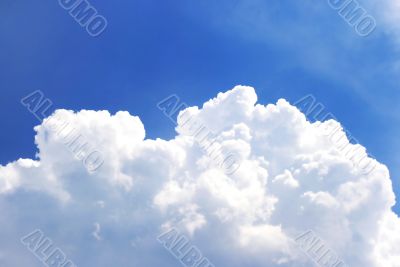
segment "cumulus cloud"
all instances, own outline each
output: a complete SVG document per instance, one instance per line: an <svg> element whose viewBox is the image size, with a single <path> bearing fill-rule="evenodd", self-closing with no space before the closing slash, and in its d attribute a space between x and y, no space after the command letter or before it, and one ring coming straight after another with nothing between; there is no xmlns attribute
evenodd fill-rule
<svg viewBox="0 0 400 267"><path fill-rule="evenodd" d="M395 200L388 169L382 163L367 174L341 152L341 147L332 141L321 126L333 121L310 123L299 110L282 98L276 104L258 105L256 92L252 87L238 86L197 107L189 107L178 116L177 136L170 140L145 138L145 129L140 119L123 111L113 115L106 111L79 111L58 110L36 128L37 159L21 159L0 167L0 266L40 266L40 262L19 242L20 238L36 229L41 229L79 266L177 266L179 262L156 241L159 234L169 228L175 228L186 234L194 245L216 266L311 266L311 262L293 241L296 236L310 229L319 235L348 266L399 267L400 220L392 211ZM233 174L226 174L201 148L194 135L184 135L182 122L185 111L215 134L219 146L239 154L240 166ZM67 135L46 124L55 115L67 121L102 153L104 162L95 172L88 172L80 160L64 146Z"/></svg>

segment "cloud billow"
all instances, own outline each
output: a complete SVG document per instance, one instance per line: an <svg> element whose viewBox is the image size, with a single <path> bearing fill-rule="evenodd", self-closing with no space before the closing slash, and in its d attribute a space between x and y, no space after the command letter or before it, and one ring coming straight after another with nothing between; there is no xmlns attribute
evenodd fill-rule
<svg viewBox="0 0 400 267"><path fill-rule="evenodd" d="M340 151L339 147L326 135L320 122L309 122L303 113L282 98L275 104L257 105L257 95L252 87L238 86L206 102L201 108L189 107L184 111L200 121L215 134L219 146L238 155L240 167L230 176L213 163L211 158L203 151L194 137L181 132L181 119L178 115L177 134L172 140L146 139L144 126L138 117L131 116L128 112L119 112L113 115L106 111L79 111L57 110L53 115L71 122L75 128L104 154L104 164L95 172L91 173L62 145L61 137L42 125L36 126L37 159L21 159L0 167L0 207L2 214L0 221L0 266L40 266L40 262L19 242L20 238L35 229L42 229L77 266L176 266L180 264L156 241L159 234L171 228L177 229L188 236L193 244L216 266L291 266L296 267L311 266L311 261L294 242L295 237L309 230L315 232L349 266L398 267L400 254L400 220L391 209L396 202L388 170L383 164L377 164L373 171L367 174Z"/></svg>

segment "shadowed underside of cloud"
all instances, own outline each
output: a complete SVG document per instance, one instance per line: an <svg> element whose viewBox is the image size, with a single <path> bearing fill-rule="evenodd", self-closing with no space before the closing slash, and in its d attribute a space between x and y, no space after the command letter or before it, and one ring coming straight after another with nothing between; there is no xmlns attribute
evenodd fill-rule
<svg viewBox="0 0 400 267"><path fill-rule="evenodd" d="M193 136L183 134L182 111L178 119L177 134L173 140L145 139L144 127L139 118L122 111L111 116L107 111L74 111L58 110L52 115L67 121L104 155L104 163L96 172L88 173L83 165L65 146L69 135L49 127L49 118L36 128L37 160L22 159L0 167L0 266L40 266L38 260L19 242L20 238L35 229L40 229L79 266L176 266L180 264L155 240L160 232L173 226L186 234L197 247L217 266L308 266L312 264L293 241L296 236L310 229L317 233L332 250L349 266L398 267L400 260L400 219L390 210L396 201L386 166L378 163L372 172L367 173L342 153L340 147L332 141L321 126L338 123L333 121L310 123L298 109L282 99L275 104L257 105L257 95L252 87L238 86L206 102L201 108L191 107L185 111L213 132L220 147L237 155L240 165L237 171L229 176L211 160ZM346 140L348 147L357 147Z"/></svg>

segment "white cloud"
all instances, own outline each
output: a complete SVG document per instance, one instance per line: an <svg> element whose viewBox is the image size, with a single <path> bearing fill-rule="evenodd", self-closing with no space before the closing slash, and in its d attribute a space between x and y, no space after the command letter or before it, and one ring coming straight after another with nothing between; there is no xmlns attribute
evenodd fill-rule
<svg viewBox="0 0 400 267"><path fill-rule="evenodd" d="M400 41L400 18L399 14L400 10L400 0L383 0L379 1L375 0L367 0L363 1L359 0L357 1L361 7L365 8L370 15L374 17L377 23L376 31L385 33L395 41L395 45L398 45Z"/></svg>
<svg viewBox="0 0 400 267"><path fill-rule="evenodd" d="M398 0L385 0L381 1L370 1L383 25L386 29L387 32L394 35L398 42L399 40L400 42L400 18L399 14L400 10L400 1Z"/></svg>
<svg viewBox="0 0 400 267"><path fill-rule="evenodd" d="M98 241L100 241L102 239L100 235L101 227L101 225L100 224L96 222L97 223L92 224L94 225L94 231L92 232L92 236Z"/></svg>
<svg viewBox="0 0 400 267"><path fill-rule="evenodd" d="M220 145L240 154L240 168L230 176L212 162L193 137L181 134L182 126L177 126L177 135L173 140L145 139L144 127L139 118L122 111L112 115L105 111L77 111L59 110L54 114L67 120L104 155L104 163L96 172L88 173L82 163L65 148L62 135L57 135L50 127L37 126L35 140L39 150L37 160L22 159L0 167L0 228L0 266L39 266L39 262L18 242L20 238L35 229L41 229L79 266L175 266L179 264L155 239L164 228L176 227L187 234L195 245L217 266L292 266L297 267L310 266L310 262L291 240L300 233L312 228L349 266L399 267L400 220L391 210L395 200L388 169L381 164L367 175L340 152L340 148L331 142L318 123L310 123L299 110L282 99L275 104L262 105L258 103L254 88L239 86L205 103L201 108L191 108L192 115L217 134Z"/></svg>
<svg viewBox="0 0 400 267"><path fill-rule="evenodd" d="M284 173L277 176L271 181L274 183L281 183L285 185L285 186L294 187L294 188L299 187L299 182L295 179L294 178L292 174L289 170L285 170Z"/></svg>

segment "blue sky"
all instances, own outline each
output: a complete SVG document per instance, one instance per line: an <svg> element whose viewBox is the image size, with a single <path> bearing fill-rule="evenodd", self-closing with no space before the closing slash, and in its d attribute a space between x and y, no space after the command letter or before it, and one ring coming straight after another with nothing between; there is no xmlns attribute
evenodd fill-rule
<svg viewBox="0 0 400 267"><path fill-rule="evenodd" d="M37 89L41 90L55 103L55 108L107 110L111 111L126 110L142 119L149 137L171 138L174 134L173 125L156 107L156 102L174 92L190 105L199 105L219 92L227 90L238 84L249 85L256 88L260 103L266 104L284 98L291 102L311 93L332 112L351 133L380 161L389 167L395 191L399 194L399 129L399 92L398 43L395 37L386 30L377 13L377 28L369 37L361 37L324 1L308 1L300 3L289 1L177 1L90 1L107 19L109 24L105 32L97 38L92 38L61 8L56 0L34 2L14 0L5 0L0 3L0 83L2 94L0 102L2 130L0 134L0 163L5 164L20 157L32 158L36 151L33 141L33 126L39 123L19 102L22 97ZM366 8L373 16L376 10Z"/></svg>
<svg viewBox="0 0 400 267"><path fill-rule="evenodd" d="M318 148L307 155L323 167L331 168L330 179L318 181L320 174L296 172L313 166L285 168L297 143L298 129L309 130L298 118L299 114L281 100L274 108L254 109L254 93L249 87L236 87L201 109L196 116L220 130L226 128L225 137L241 154L249 147L255 156L244 165L245 178L233 175L237 188L226 182L225 175L204 167L203 154L184 134L175 132L175 126L157 107L157 103L171 94L177 94L183 103L199 107L208 100L239 85L254 86L260 104L276 103L281 97L292 103L311 93L379 162L388 166L396 196L400 196L400 87L400 22L398 17L400 6L396 0L362 0L358 1L376 21L376 30L363 38L324 0L291 1L239 0L201 1L175 0L89 1L108 20L108 26L100 36L92 38L60 5L58 0L40 1L2 0L0 4L0 123L0 210L4 215L0 217L0 265L40 266L18 240L34 228L42 228L79 266L129 266L133 263L142 266L174 266L178 264L156 240L153 234L168 222L187 230L186 235L218 266L273 266L278 261L289 267L308 267L310 262L298 260L296 252L286 250L286 241L292 238L293 230L311 229L316 231L352 266L397 266L400 240L400 219L390 211L391 193L384 171L367 179L357 176L335 157L320 157ZM107 110L115 116L100 112L63 113L107 152L103 170L89 175L43 127L38 130L37 141L41 149L41 159L35 158L37 151L34 126L41 124L19 101L34 90L41 90L54 104L52 110ZM252 119L235 128L231 126L244 116L250 105L253 110ZM141 122L119 111L126 111L141 118L147 138L159 140L141 140ZM246 137L246 128L254 131L254 144ZM35 159L39 161L14 161L20 158ZM262 181L270 174L268 187ZM393 210L400 215L400 203ZM257 157L267 150L272 154ZM236 143L229 139L231 135L238 139ZM183 164L181 154L187 156Z"/></svg>
<svg viewBox="0 0 400 267"><path fill-rule="evenodd" d="M396 191L400 184L399 177L399 108L398 71L395 67L398 60L397 42L383 30L385 26L379 23L375 32L368 37L359 37L327 3L308 1L294 4L290 1L273 1L266 3L259 1L217 1L219 3L178 1L115 1L111 3L93 1L93 5L109 20L108 28L100 37L92 38L59 6L57 1L35 2L6 0L1 3L0 29L2 37L0 57L1 104L2 124L0 162L4 164L20 157L33 157L36 150L33 142L35 119L19 102L20 98L39 88L55 103L55 107L77 110L84 109L126 110L141 117L149 137L173 137L173 127L156 108L155 104L169 94L176 93L188 104L199 105L219 92L229 89L238 84L256 87L260 103L271 103L282 97L292 102L309 93L314 94L375 157L389 167Z"/></svg>

